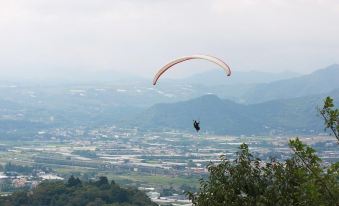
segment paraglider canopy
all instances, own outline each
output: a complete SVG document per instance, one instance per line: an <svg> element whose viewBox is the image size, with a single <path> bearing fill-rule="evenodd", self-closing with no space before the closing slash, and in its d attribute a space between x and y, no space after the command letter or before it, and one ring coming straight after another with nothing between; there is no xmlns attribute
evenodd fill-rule
<svg viewBox="0 0 339 206"><path fill-rule="evenodd" d="M164 66L158 71L154 77L153 81L153 85L157 85L156 84L161 75L163 74L169 69L173 66L182 62L194 59L201 59L209 61L218 65L225 70L225 71L228 77L229 76L231 75L231 70L229 66L226 63L219 59L213 56L198 54L200 55L194 55L181 57L173 60Z"/></svg>

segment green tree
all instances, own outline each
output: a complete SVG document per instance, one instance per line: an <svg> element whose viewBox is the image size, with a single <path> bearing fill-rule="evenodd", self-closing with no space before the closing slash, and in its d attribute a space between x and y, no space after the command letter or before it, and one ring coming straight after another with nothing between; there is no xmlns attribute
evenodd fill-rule
<svg viewBox="0 0 339 206"><path fill-rule="evenodd" d="M333 135L335 136L339 144L339 111L334 105L333 100L331 97L327 97L324 101L324 105L323 106L319 111L324 120L325 125L325 129L330 129Z"/></svg>
<svg viewBox="0 0 339 206"><path fill-rule="evenodd" d="M200 183L200 191L196 193L190 192L186 194L195 206L206 206L211 205L215 206L232 205L279 205L283 206L292 205L306 206L327 205L339 205L339 162L333 164L326 168L322 167L321 160L316 154L314 149L304 144L297 138L289 141L289 146L293 152L290 158L284 161L280 162L273 160L266 162L254 157L250 152L246 144L242 144L235 160L233 161L228 160L225 156L221 156L221 162L217 164L211 163L208 166L209 175L207 179L202 179ZM339 114L338 109L334 109L333 99L326 97L323 108L319 110L325 121L325 128L329 128L339 141L339 131L338 120Z"/></svg>
<svg viewBox="0 0 339 206"><path fill-rule="evenodd" d="M77 186L81 186L81 182L79 178L77 177L76 179L72 174L71 176L68 180L67 185L69 187Z"/></svg>
<svg viewBox="0 0 339 206"><path fill-rule="evenodd" d="M207 180L201 180L200 189L199 193L188 193L189 198L195 205L202 206L213 205L217 206L230 205L311 205L334 205L339 204L339 164L335 164L325 170L320 165L321 160L315 153L311 147L304 145L298 138L290 141L289 145L294 152L291 158L283 162L277 162L273 160L266 163L256 158L250 153L247 144L242 144L235 160L231 161L223 156L221 158L221 163L217 164L212 163L208 166L209 176Z"/></svg>
<svg viewBox="0 0 339 206"><path fill-rule="evenodd" d="M97 186L109 185L109 183L107 177L103 176L100 176L98 181L96 183Z"/></svg>
<svg viewBox="0 0 339 206"><path fill-rule="evenodd" d="M104 205L111 206L153 206L157 205L148 198L144 192L139 191L136 189L126 188L122 188L117 184L113 182L110 185L106 177L100 177L98 181L92 182L82 182L80 187L76 178L71 176L67 182L59 181L44 181L31 191L16 192L9 196L0 197L0 205L9 206L88 206Z"/></svg>

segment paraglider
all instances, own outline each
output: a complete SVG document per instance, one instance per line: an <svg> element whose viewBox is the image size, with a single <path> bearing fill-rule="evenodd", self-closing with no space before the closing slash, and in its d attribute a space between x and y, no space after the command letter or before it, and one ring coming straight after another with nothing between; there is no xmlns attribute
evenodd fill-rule
<svg viewBox="0 0 339 206"><path fill-rule="evenodd" d="M204 55L198 54L200 55L196 55L186 56L175 59L168 63L159 70L154 77L153 81L153 85L156 85L159 78L169 69L173 67L173 66L182 62L194 59L199 59L206 60L218 65L220 67L226 72L227 76L230 76L231 74L231 70L229 66L224 62L222 60L215 57L214 56ZM194 120L193 125L196 131L199 132L200 128L200 121L198 121Z"/></svg>
<svg viewBox="0 0 339 206"><path fill-rule="evenodd" d="M193 125L196 130L196 132L199 132L200 128L200 121L198 121L194 120Z"/></svg>
<svg viewBox="0 0 339 206"><path fill-rule="evenodd" d="M189 56L186 56L175 59L170 62L164 66L158 71L154 77L153 81L153 85L156 85L159 78L169 69L175 65L180 63L186 61L194 59L200 59L209 61L216 64L225 70L225 71L228 77L229 76L231 75L231 70L229 66L226 63L219 59L213 56L205 55L193 55Z"/></svg>

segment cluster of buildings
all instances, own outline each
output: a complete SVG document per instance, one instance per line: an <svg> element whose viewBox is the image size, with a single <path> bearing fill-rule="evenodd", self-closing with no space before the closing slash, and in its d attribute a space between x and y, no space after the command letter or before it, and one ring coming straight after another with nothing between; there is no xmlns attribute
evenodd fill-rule
<svg viewBox="0 0 339 206"><path fill-rule="evenodd" d="M54 174L47 174L44 172L40 172L33 176L34 175L25 175L17 174L19 173L12 171L14 172L1 172L0 175L0 195L5 195L11 192L24 189L32 189L36 187L41 181L46 180L63 180L63 178L58 176Z"/></svg>
<svg viewBox="0 0 339 206"><path fill-rule="evenodd" d="M136 174L141 176L192 177L198 179L208 174L206 167L208 164L220 162L220 156L225 155L227 159L234 160L240 145L245 142L253 154L263 160L274 158L278 160L286 159L292 154L288 144L290 137L278 136L267 137L249 136L236 137L232 136L219 136L207 134L194 134L175 131L141 131L137 128L127 129L114 126L104 126L106 127L90 128L81 127L75 128L62 128L38 131L34 140L24 145L12 145L8 149L6 145L2 145L1 153L8 153L9 161L21 161L25 158L26 163L30 161L32 165L47 165L52 168L67 168L70 172L74 167L88 169L97 173L104 172L126 176ZM0 175L0 190L10 192L20 188L33 188L41 181L45 179L63 179L59 175L47 173L34 176L14 176ZM316 136L299 137L302 141L316 148L319 156L327 162L339 161L339 153L334 138L326 135ZM145 190L150 198L161 205L169 203L180 205L189 205L188 199L180 194L172 194L168 196L161 196L159 188L150 185Z"/></svg>

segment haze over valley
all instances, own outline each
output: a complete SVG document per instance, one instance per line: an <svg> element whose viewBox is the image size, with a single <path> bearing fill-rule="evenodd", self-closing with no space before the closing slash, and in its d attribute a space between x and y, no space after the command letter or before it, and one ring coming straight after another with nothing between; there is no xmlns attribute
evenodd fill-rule
<svg viewBox="0 0 339 206"><path fill-rule="evenodd" d="M0 1L0 206L227 206L240 205L267 206L276 205L297 206L339 205L339 26L339 1L335 0L209 0L163 0L159 1L141 0L99 0L95 1L73 0L18 0Z"/></svg>
<svg viewBox="0 0 339 206"><path fill-rule="evenodd" d="M316 107L322 104L322 99L327 96L339 97L339 65L333 65L306 75L288 76L283 79L272 81L274 74L269 73L243 72L232 74L242 80L242 74L248 83L236 79L231 83L225 79L224 84L209 84L209 82L218 82L219 76L214 75L214 71L210 72L212 76L198 85L194 79L200 79L199 74L185 79L173 80L176 84L168 83L172 80L163 79L160 86L152 87L149 80L141 79L132 83L124 83L125 80L117 83L103 81L75 83L68 82L52 83L41 83L37 84L32 82L20 83L15 82L2 84L0 88L1 108L0 129L14 137L21 138L28 138L20 132L28 132L32 135L43 128L74 127L93 127L101 125L116 125L128 128L138 128L144 130L149 130L162 128L192 131L191 120L200 118L204 125L204 132L229 135L310 134L318 134L323 132L321 120L317 115ZM261 75L265 76L257 80ZM248 125L246 129L242 127Z"/></svg>

